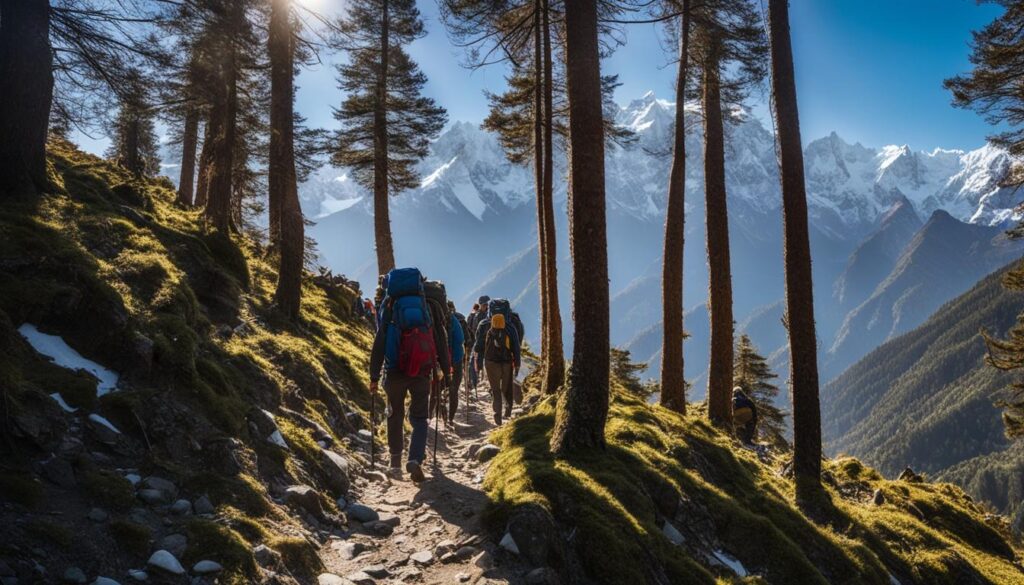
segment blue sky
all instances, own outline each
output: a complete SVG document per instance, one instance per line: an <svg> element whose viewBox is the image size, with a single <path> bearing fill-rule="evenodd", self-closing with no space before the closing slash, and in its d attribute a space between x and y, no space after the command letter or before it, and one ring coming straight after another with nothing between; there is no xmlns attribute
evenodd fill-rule
<svg viewBox="0 0 1024 585"><path fill-rule="evenodd" d="M836 130L845 140L875 147L891 144L909 144L912 148L930 150L936 147L972 149L981 145L993 129L973 112L952 108L949 94L941 86L943 78L968 70L969 35L999 14L998 7L977 4L972 0L792 0L791 15L803 140L807 142ZM452 46L437 15L436 0L419 0L429 34L409 49L429 79L427 93L448 109L452 121L480 122L487 113L483 89L501 90L505 73L500 64L472 72L462 67L462 49ZM626 31L627 44L603 62L603 73L617 73L622 83L615 98L623 104L653 89L660 97L671 98L675 72L662 45L663 36L657 25L630 25ZM325 62L301 72L296 106L313 126L335 128L331 110L343 98L336 86L333 62L338 56L324 55ZM343 0L300 0L326 13L336 13L343 5ZM751 97L755 114L766 119L767 112L760 94ZM101 151L103 144L82 140L90 150Z"/></svg>
<svg viewBox="0 0 1024 585"><path fill-rule="evenodd" d="M942 88L942 79L967 70L970 33L999 15L999 8L967 0L794 0L791 4L792 29L804 142L823 136L834 130L848 141L873 146L905 143L916 149L979 147L992 128L973 112L952 108L949 93ZM504 73L500 65L473 72L461 67L462 52L450 43L439 20L434 0L420 2L429 34L410 49L429 79L428 93L449 110L451 119L478 122L487 114L483 89L500 89ZM622 84L615 98L623 104L651 89L664 98L672 97L674 68L669 66L659 27L648 24L627 27L627 43L603 63L603 72L619 74ZM332 128L331 107L341 96L334 86L332 67L324 66L302 73L297 107L314 123ZM318 2L322 9L341 6L340 0L305 0ZM754 104L756 114L767 117L765 106ZM763 95L754 95L752 102L764 101Z"/></svg>

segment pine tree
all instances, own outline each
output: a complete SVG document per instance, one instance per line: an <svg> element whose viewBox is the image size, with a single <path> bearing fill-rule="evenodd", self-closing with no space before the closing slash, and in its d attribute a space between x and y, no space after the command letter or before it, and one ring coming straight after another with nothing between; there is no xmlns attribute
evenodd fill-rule
<svg viewBox="0 0 1024 585"><path fill-rule="evenodd" d="M685 173L686 169L685 122L685 104L689 58L690 0L681 0L679 22L679 47L676 86L676 108L674 126L673 149L667 199L663 259L663 350L662 354L660 403L666 408L684 414L686 407L683 349L683 267L685 228Z"/></svg>
<svg viewBox="0 0 1024 585"><path fill-rule="evenodd" d="M774 404L781 389L772 382L779 377L772 371L764 357L760 355L748 335L742 334L739 339L736 346L734 364L733 385L741 388L757 405L759 420L758 426L763 436L768 437L773 444L781 447L786 445L785 434L785 414Z"/></svg>
<svg viewBox="0 0 1024 585"><path fill-rule="evenodd" d="M708 377L708 415L713 423L728 428L731 424L731 389L733 346L733 325L731 270L727 200L725 178L724 107L740 103L749 87L761 81L764 76L766 50L760 16L755 7L745 0L709 0L693 10L692 59L702 68L699 89L703 111L706 237L709 271L709 308L711 325L710 362Z"/></svg>
<svg viewBox="0 0 1024 585"><path fill-rule="evenodd" d="M788 12L788 0L769 0L772 92L777 132L779 166L782 188L784 227L784 259L786 283L786 300L790 358L790 381L793 399L794 455L794 471L804 481L798 481L798 492L817 488L820 484L822 450L816 334L814 316L812 272L803 159Z"/></svg>
<svg viewBox="0 0 1024 585"><path fill-rule="evenodd" d="M334 114L342 126L336 137L333 158L335 164L352 169L352 176L360 184L373 190L375 234L379 272L383 274L394 268L395 264L389 214L389 195L416 187L419 183L413 166L428 153L429 142L437 136L447 121L446 111L421 93L427 79L403 47L426 34L414 0L354 0L338 25L343 41L338 45L348 51L348 62L339 67L339 86L348 96Z"/></svg>
<svg viewBox="0 0 1024 585"><path fill-rule="evenodd" d="M138 71L133 71L126 78L125 85L119 89L120 97L120 107L113 124L112 133L112 144L107 153L107 157L113 160L139 178L154 176L159 172L160 158L158 148L158 141L155 130L155 110L148 97L151 89Z"/></svg>
<svg viewBox="0 0 1024 585"><path fill-rule="evenodd" d="M604 432L609 406L609 298L604 161L604 135L598 30L598 9L596 0L575 0L565 4L565 36L567 95L569 110L569 172L570 248L573 260L574 351L565 391L561 397L551 440L552 451L560 456L581 449L603 448L605 444Z"/></svg>
<svg viewBox="0 0 1024 585"><path fill-rule="evenodd" d="M275 297L279 309L292 320L298 319L301 307L301 289L305 242L304 221L298 197L295 157L294 69L295 53L290 0L273 0L271 5L268 46L271 69L271 79L269 183L270 209L277 208L278 225L277 233L280 256L279 274Z"/></svg>
<svg viewBox="0 0 1024 585"><path fill-rule="evenodd" d="M1021 64L1024 59L1024 3L1006 0L988 0L1005 8L1004 13L984 28L974 33L970 60L973 66L972 72L945 80L944 86L952 92L954 105L979 111L991 124L1008 124L1011 129L989 137L992 142L1005 148L1018 157L1024 154L1024 94L1020 90L1020 80L1023 69ZM988 348L987 363L1001 370L1012 371L1024 368L1024 312L1018 318L1018 325L1011 329L1006 339L998 339L986 333L985 338ZM1003 420L1007 435L1011 437L1024 437L1024 382L1018 382L1011 387L1009 397L997 403L1004 409ZM1009 290L1024 290L1024 264L1008 272L1004 279L1004 286ZM1018 163L1011 166L1011 173L1002 181L1008 185L1024 185L1024 168ZM1024 237L1024 221L1009 232L1015 238Z"/></svg>
<svg viewBox="0 0 1024 585"><path fill-rule="evenodd" d="M1010 330L1006 339L998 339L987 333L983 333L988 349L987 361L991 366L1004 371L1018 371L1024 368L1024 312L1018 316L1016 325ZM1002 417L1007 436L1015 438L1024 437L1024 381L1018 381L1009 388L1009 396L996 403L1005 410ZM1024 291L1024 262L1006 273L1003 279L1003 285L1007 290Z"/></svg>

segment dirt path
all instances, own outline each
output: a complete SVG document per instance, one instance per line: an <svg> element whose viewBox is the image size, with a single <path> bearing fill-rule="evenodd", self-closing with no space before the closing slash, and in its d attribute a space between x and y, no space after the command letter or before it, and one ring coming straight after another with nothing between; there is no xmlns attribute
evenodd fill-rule
<svg viewBox="0 0 1024 585"><path fill-rule="evenodd" d="M486 535L481 525L481 514L488 500L481 486L486 466L474 456L494 426L490 418L490 399L485 386L481 386L478 399L471 400L468 424L466 418L465 401L461 400L456 423L447 429L441 422L437 445L437 465L426 465L427 481L417 486L405 474L401 479L357 481L347 511L351 530L343 537L334 537L322 548L321 555L328 574L320 575L320 585L364 585L394 583L455 584L522 584L528 569L512 554L503 550ZM427 458L434 443L434 423L431 419ZM366 516L359 505L368 507L373 511Z"/></svg>

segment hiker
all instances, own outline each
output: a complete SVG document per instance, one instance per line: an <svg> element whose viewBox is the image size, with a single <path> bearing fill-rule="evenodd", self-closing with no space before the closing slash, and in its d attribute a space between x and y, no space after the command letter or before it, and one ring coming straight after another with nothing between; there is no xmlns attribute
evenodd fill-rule
<svg viewBox="0 0 1024 585"><path fill-rule="evenodd" d="M750 446L754 445L754 441L758 419L757 406L745 392L738 386L733 389L733 422L736 433L743 443Z"/></svg>
<svg viewBox="0 0 1024 585"><path fill-rule="evenodd" d="M406 393L410 394L409 419L412 429L405 468L414 482L422 482L425 478L422 466L425 461L428 430L429 400L431 386L437 372L442 376L444 385L449 382L450 365L447 351L436 351L447 344L443 327L434 326L424 293L424 280L417 268L392 269L380 282L384 293L380 305L377 330L370 358L370 392L377 395L378 383L383 369L385 375L383 385L388 407L387 426L387 440L390 457L390 476L400 478L403 444L403 423Z"/></svg>
<svg viewBox="0 0 1024 585"><path fill-rule="evenodd" d="M478 302L474 305L474 309L467 319L467 323L472 339L473 347L475 347L477 330L481 321L486 318L487 304L490 301L488 296L484 295L479 297ZM470 365L469 372L473 389L475 390L479 383L480 372L476 365L476 360L468 360Z"/></svg>
<svg viewBox="0 0 1024 585"><path fill-rule="evenodd" d="M449 401L447 415L447 422L453 424L458 407L459 391L462 382L464 357L468 354L467 329L466 318L456 310L454 303L449 300L448 307L451 318L451 332L449 339L452 357L451 363L452 371L451 384L449 388Z"/></svg>
<svg viewBox="0 0 1024 585"><path fill-rule="evenodd" d="M504 418L510 418L513 404L513 384L521 366L520 343L517 330L508 320L510 312L508 300L496 299L489 302L488 307L489 318L481 320L476 333L475 351L477 367L484 370L488 379L492 396L492 404L495 424L500 425Z"/></svg>
<svg viewBox="0 0 1024 585"><path fill-rule="evenodd" d="M447 299L446 288L443 282L435 280L425 280L424 285L424 294L434 323L444 324L439 329L443 330L444 344L437 347L443 347L450 364L454 362L454 356L452 340L453 334L452 319ZM447 410L447 398L439 386L435 385L431 389L429 408L431 416L442 418L448 423ZM446 374L450 376L451 372L447 370Z"/></svg>

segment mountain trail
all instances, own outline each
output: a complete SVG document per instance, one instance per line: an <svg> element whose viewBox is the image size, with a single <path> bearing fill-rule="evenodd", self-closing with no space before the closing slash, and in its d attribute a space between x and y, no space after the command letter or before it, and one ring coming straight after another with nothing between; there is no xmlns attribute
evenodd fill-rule
<svg viewBox="0 0 1024 585"><path fill-rule="evenodd" d="M425 482L416 486L404 472L402 477L385 479L386 464L378 451L377 468L355 484L347 511L350 529L344 537L332 537L320 551L327 573L320 576L319 585L364 585L402 583L495 585L526 583L529 567L492 541L481 524L481 515L489 499L481 487L487 463L478 462L476 454L487 441L487 434L496 427L491 420L489 391L483 385L478 396L470 395L468 422L465 400L461 400L455 424L446 426L442 420L437 435L436 465L431 457L435 442L435 421L431 418ZM378 444L384 443L386 437L378 436Z"/></svg>

